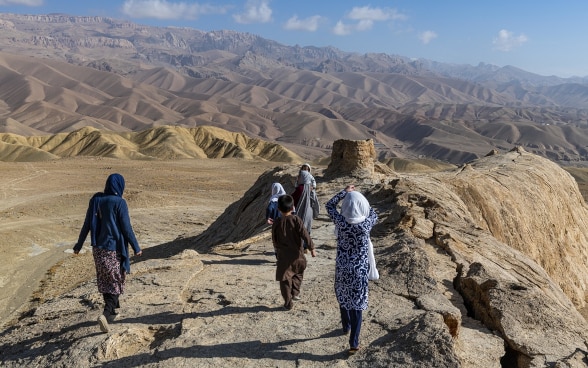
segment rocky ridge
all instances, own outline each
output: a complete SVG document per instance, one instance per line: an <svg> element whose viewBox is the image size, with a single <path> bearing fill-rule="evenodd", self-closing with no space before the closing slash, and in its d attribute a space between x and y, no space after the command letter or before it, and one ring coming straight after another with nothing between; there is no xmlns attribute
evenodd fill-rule
<svg viewBox="0 0 588 368"><path fill-rule="evenodd" d="M586 229L588 210L571 176L552 162L519 149L507 153L491 155L456 169L424 174L398 174L377 169L372 176L324 178L324 167L314 171L322 204L351 181L364 193L380 217L372 233L381 280L370 283L370 306L364 317L360 353L350 358L345 355L346 337L339 334L338 312L332 289L335 249L334 229L323 212L311 230L318 247L318 257L310 259L303 287L303 298L290 313L281 311L278 287L273 280L274 258L263 212L272 182L281 182L290 191L298 167L285 165L266 172L202 234L186 234L174 241L146 249L144 258L134 260L133 273L124 301L124 313L108 334L100 334L95 320L102 306L91 280L35 307L0 335L1 360L4 366L154 366L161 367L196 366L255 367L263 366L452 367L587 367L588 323L578 311L585 305ZM71 258L59 267L68 267L78 259Z"/></svg>
<svg viewBox="0 0 588 368"><path fill-rule="evenodd" d="M280 145L249 137L241 133L236 133L213 127L205 127L187 128L175 126L161 126L141 131L124 133L103 131L90 127L85 127L69 133L30 137L7 133L0 133L0 161L14 162L47 160L79 156L110 157L114 158L146 160L161 159L210 158L225 158L262 159L279 162L299 162L303 161L297 154Z"/></svg>

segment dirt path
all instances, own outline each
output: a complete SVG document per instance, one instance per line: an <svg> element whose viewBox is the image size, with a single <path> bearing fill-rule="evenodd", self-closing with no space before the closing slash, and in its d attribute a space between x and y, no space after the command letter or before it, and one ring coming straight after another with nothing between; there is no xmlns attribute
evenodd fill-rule
<svg viewBox="0 0 588 368"><path fill-rule="evenodd" d="M215 253L199 254L192 250L183 251L171 257L155 257L156 253L133 259L132 273L123 296L120 318L110 325L109 334L100 333L95 319L101 312L102 302L93 282L86 282L61 297L44 303L34 314L40 316L35 324L8 333L4 338L9 339L11 333L20 333L22 343L5 351L6 356L27 355L34 351L45 356L41 362L63 366L64 362L89 366L138 367L277 367L353 367L353 358L348 357L348 336L342 334L337 303L333 288L336 249L332 226L325 217L314 222L312 234L317 247L317 258L307 257L308 263L300 299L291 311L284 310L278 284L275 280L275 258L268 229L242 250L217 249ZM383 306L373 305L365 312L360 341L367 346L387 333L373 319ZM384 301L383 291L375 282L370 287L370 298ZM91 257L88 253L79 258L71 257L62 268ZM72 345L65 353L58 348L65 341ZM11 359L7 363L18 363Z"/></svg>
<svg viewBox="0 0 588 368"><path fill-rule="evenodd" d="M228 205L239 198L272 163L224 161L221 171L216 161L188 161L171 163L149 163L154 166L147 169L136 163L111 160L70 160L56 163L36 163L37 169L46 170L42 182L24 180L18 199L0 212L2 223L13 224L0 229L2 251L28 248L28 253L7 263L10 279L1 289L5 299L0 301L13 316L28 309L20 307L31 295L52 265L58 264L35 297L46 301L30 311L36 323L16 330L6 329L4 339L9 342L11 334L19 333L19 346L4 345L6 356L44 356L43 361L56 366L67 364L122 366L192 367L249 367L348 366L348 337L342 335L337 304L333 289L335 242L332 225L324 215L314 222L312 234L318 249L317 258L309 257L301 297L292 311L285 311L275 276L275 259L268 229L237 250L219 248L216 252L184 256L181 250L187 247L181 239L192 237L207 228ZM103 304L94 284L94 272L90 251L75 258L70 249L77 236L90 195L99 190L109 172L121 172L127 179L126 197L139 241L146 250L144 258L134 258L120 319L113 324L109 334L100 334L96 321ZM361 337L367 346L384 334L380 325L370 321L381 308L375 305L366 310ZM370 288L370 297L385 299L375 282ZM9 172L22 170L25 165L0 163ZM73 346L65 352L58 347L65 341ZM49 249L34 256L30 249ZM22 282L23 274L31 283Z"/></svg>

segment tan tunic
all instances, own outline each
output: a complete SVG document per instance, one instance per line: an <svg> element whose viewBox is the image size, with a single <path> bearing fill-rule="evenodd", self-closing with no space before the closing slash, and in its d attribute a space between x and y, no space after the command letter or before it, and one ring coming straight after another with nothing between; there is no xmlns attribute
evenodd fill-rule
<svg viewBox="0 0 588 368"><path fill-rule="evenodd" d="M303 241L304 239L308 245L308 250L314 250L314 244L303 224L302 220L297 215L289 215L275 220L272 229L272 241L277 253L276 281L283 281L290 278L295 274L302 274L306 267L306 257L304 256Z"/></svg>

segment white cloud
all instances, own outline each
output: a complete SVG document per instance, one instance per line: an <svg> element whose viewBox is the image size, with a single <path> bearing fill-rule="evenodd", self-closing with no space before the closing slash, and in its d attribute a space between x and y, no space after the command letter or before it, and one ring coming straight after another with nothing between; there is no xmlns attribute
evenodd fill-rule
<svg viewBox="0 0 588 368"><path fill-rule="evenodd" d="M172 2L164 0L126 0L122 6L122 12L127 15L133 18L145 18L168 19L195 19L204 14L223 14L227 12L228 8L206 4L191 3L183 2Z"/></svg>
<svg viewBox="0 0 588 368"><path fill-rule="evenodd" d="M290 30L300 30L304 31L315 32L318 28L320 20L321 22L322 17L318 15L312 16L305 19L300 19L294 14L285 24L283 29Z"/></svg>
<svg viewBox="0 0 588 368"><path fill-rule="evenodd" d="M359 31L366 31L372 28L374 23L374 21L370 19L362 19L355 25L355 29Z"/></svg>
<svg viewBox="0 0 588 368"><path fill-rule="evenodd" d="M347 18L360 21L363 20L379 21L394 20L402 20L406 19L406 15L399 13L396 9L383 8L372 8L369 6L362 7L355 7L348 13Z"/></svg>
<svg viewBox="0 0 588 368"><path fill-rule="evenodd" d="M353 31L354 27L353 25L344 24L342 21L338 21L333 29L333 33L336 35L340 35L341 36L350 34Z"/></svg>
<svg viewBox="0 0 588 368"><path fill-rule="evenodd" d="M429 43L434 39L438 37L438 35L433 31L423 31L419 36L419 38L424 45L425 43L425 45Z"/></svg>
<svg viewBox="0 0 588 368"><path fill-rule="evenodd" d="M498 36L493 41L494 48L500 51L508 52L515 48L522 46L528 39L526 35L522 34L515 36L513 32L503 29L499 31Z"/></svg>
<svg viewBox="0 0 588 368"><path fill-rule="evenodd" d="M368 6L362 7L353 7L351 11L346 16L346 18L357 22L356 23L350 24L345 24L341 21L338 22L333 29L333 33L337 35L346 35L356 31L366 31L372 29L375 23L375 22L401 20L404 20L408 17L394 9L386 8L375 8Z"/></svg>
<svg viewBox="0 0 588 368"><path fill-rule="evenodd" d="M245 6L245 13L233 15L233 17L237 23L247 24L252 23L266 23L271 21L272 10L269 5L269 0L248 0Z"/></svg>
<svg viewBox="0 0 588 368"><path fill-rule="evenodd" d="M35 6L39 6L43 5L43 0L0 0L0 5L16 5Z"/></svg>

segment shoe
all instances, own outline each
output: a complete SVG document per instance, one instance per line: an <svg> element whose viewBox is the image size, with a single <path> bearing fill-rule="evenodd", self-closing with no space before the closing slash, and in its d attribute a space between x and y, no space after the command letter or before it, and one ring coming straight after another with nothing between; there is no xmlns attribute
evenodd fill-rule
<svg viewBox="0 0 588 368"><path fill-rule="evenodd" d="M109 327L108 322L105 316L101 314L98 318L98 322L100 327L100 330L105 333L109 332Z"/></svg>
<svg viewBox="0 0 588 368"><path fill-rule="evenodd" d="M301 299L301 297L297 295L298 296L293 296L292 299L296 301L302 300Z"/></svg>
<svg viewBox="0 0 588 368"><path fill-rule="evenodd" d="M288 311L293 309L293 304L291 303L288 305L284 305L283 308Z"/></svg>
<svg viewBox="0 0 588 368"><path fill-rule="evenodd" d="M359 347L355 347L357 348L350 348L348 351L349 355L353 355L357 353L359 349Z"/></svg>
<svg viewBox="0 0 588 368"><path fill-rule="evenodd" d="M119 316L119 313L113 313L115 314L110 314L107 316L106 317L107 322L110 323L111 323L117 320Z"/></svg>

